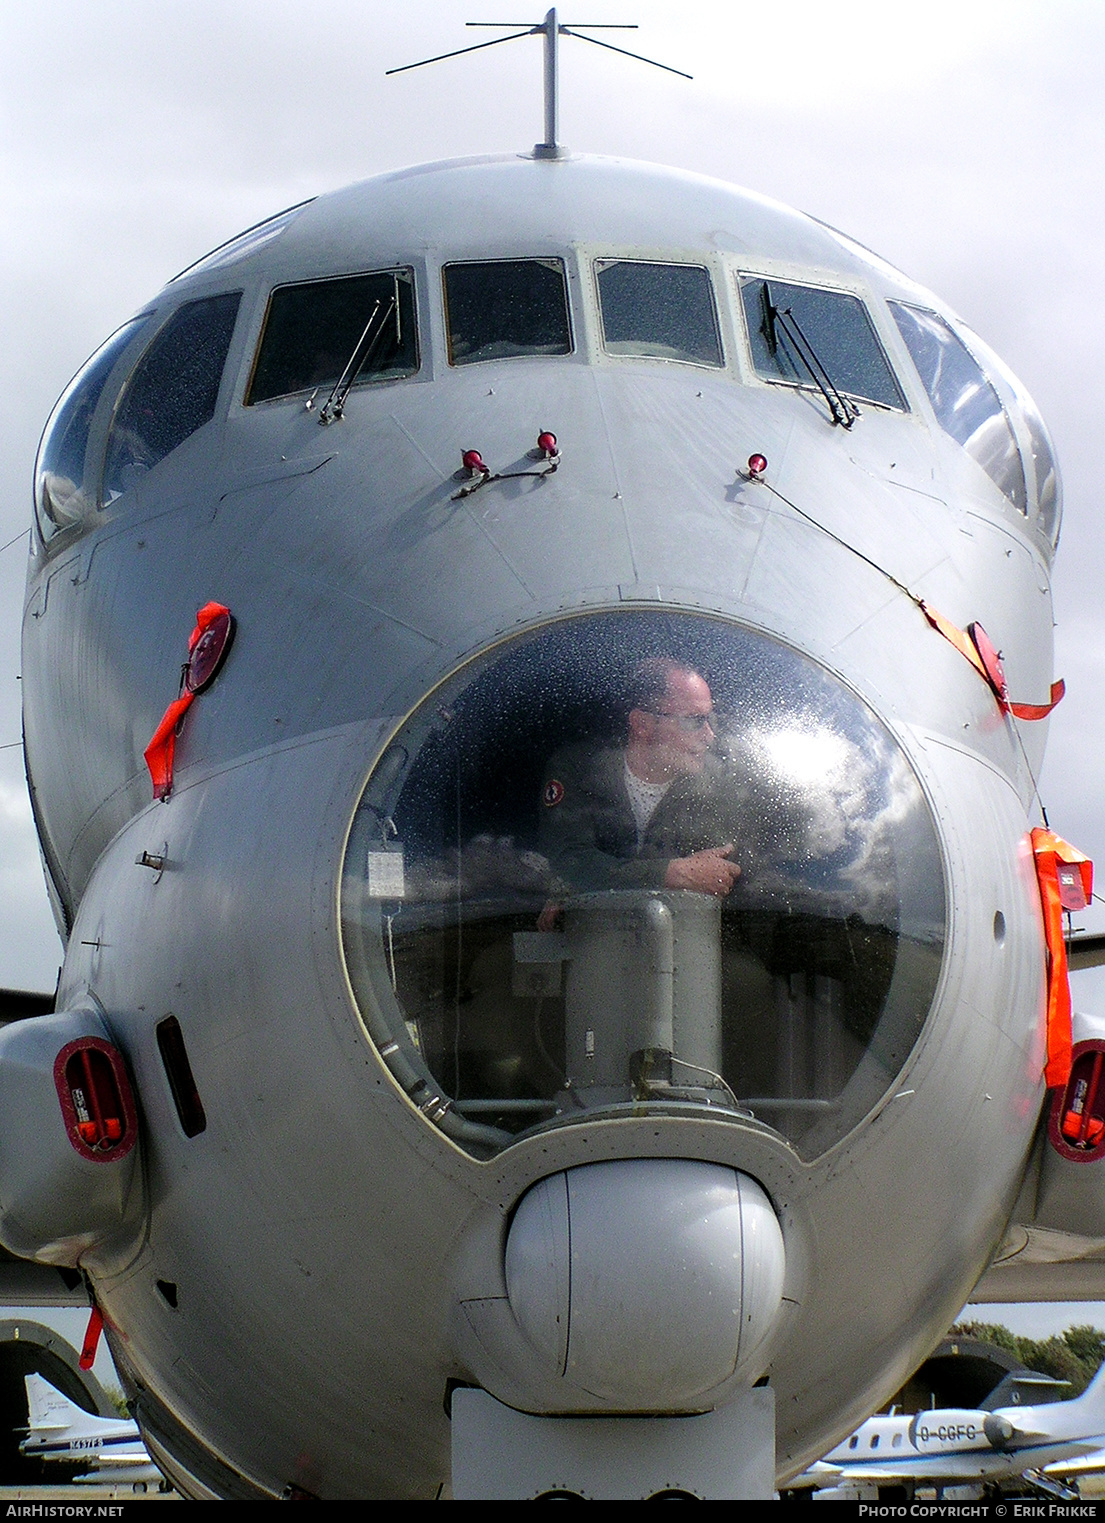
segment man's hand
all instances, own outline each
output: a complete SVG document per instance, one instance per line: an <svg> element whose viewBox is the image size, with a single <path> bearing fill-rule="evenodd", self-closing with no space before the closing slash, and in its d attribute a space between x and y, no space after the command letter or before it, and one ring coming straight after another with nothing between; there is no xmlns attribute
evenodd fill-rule
<svg viewBox="0 0 1105 1523"><path fill-rule="evenodd" d="M706 849L686 857L670 860L665 876L665 885L670 888L681 889L723 897L730 892L740 874L740 867L727 859L734 849L733 842L720 847Z"/></svg>
<svg viewBox="0 0 1105 1523"><path fill-rule="evenodd" d="M562 903L557 900L550 899L545 904L537 920L537 931L546 933L555 931L561 917L563 909Z"/></svg>

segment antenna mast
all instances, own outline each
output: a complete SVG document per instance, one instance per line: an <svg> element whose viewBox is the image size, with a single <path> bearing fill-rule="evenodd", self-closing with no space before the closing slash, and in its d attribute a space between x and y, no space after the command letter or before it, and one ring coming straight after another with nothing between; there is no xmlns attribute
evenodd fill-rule
<svg viewBox="0 0 1105 1523"><path fill-rule="evenodd" d="M558 44L560 35L571 36L638 60L688 79L693 77L672 67L589 36L585 32L601 29L637 30L636 24L579 23L571 27L559 23L556 8L551 7L542 22L537 24L511 23L467 22L468 27L505 27L516 26L525 28L502 37L386 71L388 76L526 36L543 35L544 42L544 140L534 145L533 156L538 159L553 160L567 157L567 149L559 143Z"/></svg>
<svg viewBox="0 0 1105 1523"><path fill-rule="evenodd" d="M534 146L534 157L539 158L556 158L562 153L558 145L559 107L558 84L558 45L560 29L555 6L546 13L543 25L544 39L544 119L545 137L543 142Z"/></svg>

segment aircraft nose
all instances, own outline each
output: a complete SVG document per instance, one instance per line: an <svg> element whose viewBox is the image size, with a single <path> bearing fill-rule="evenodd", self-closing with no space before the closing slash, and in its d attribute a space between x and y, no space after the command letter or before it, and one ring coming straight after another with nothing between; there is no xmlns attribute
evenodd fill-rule
<svg viewBox="0 0 1105 1523"><path fill-rule="evenodd" d="M691 1160L635 1159L604 1162L575 1167L542 1180L525 1194L515 1214L504 1251L506 1284L511 1310L539 1365L578 1392L587 1392L625 1410L681 1410L732 1377L750 1386L763 1371L781 1299L785 1261L783 1237L769 1199L756 1180L729 1167Z"/></svg>

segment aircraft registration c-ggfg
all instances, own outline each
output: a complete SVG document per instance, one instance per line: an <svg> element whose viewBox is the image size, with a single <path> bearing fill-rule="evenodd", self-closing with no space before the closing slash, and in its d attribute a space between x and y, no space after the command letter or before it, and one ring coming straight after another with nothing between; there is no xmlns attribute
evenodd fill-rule
<svg viewBox="0 0 1105 1523"><path fill-rule="evenodd" d="M184 1494L199 1497L770 1496L885 1400L938 1340L1004 1241L1029 1263L1039 1232L1104 1234L1100 1031L1070 1032L1059 916L1089 888L1089 865L1042 827L1036 783L1053 692L1050 569L1060 523L1060 487L1048 431L1024 387L942 302L839 232L761 196L682 171L566 152L549 131L535 150L403 168L289 209L198 261L109 338L62 394L40 444L22 652L26 764L50 890L67 948L54 1012L10 1023L0 1036L0 1240L13 1255L84 1277L151 1456ZM1049 1085L1056 1145L1039 1140Z"/></svg>

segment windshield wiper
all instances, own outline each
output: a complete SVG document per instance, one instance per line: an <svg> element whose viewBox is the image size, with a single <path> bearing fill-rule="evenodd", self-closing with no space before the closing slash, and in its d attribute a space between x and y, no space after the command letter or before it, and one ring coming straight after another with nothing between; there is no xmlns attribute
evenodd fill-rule
<svg viewBox="0 0 1105 1523"><path fill-rule="evenodd" d="M777 354L779 349L778 330L781 330L789 346L822 394L830 412L832 423L850 429L860 414L858 406L839 391L800 325L791 308L781 309L772 304L768 282L764 281L763 292L767 339L773 354Z"/></svg>
<svg viewBox="0 0 1105 1523"><path fill-rule="evenodd" d="M401 342L401 322L398 295L398 281L396 278L394 294L384 304L382 299L377 299L369 318L346 364L319 413L318 421L323 427L342 417L346 398L357 376L370 359L387 328L389 318L393 315L395 320L394 335L397 350Z"/></svg>

